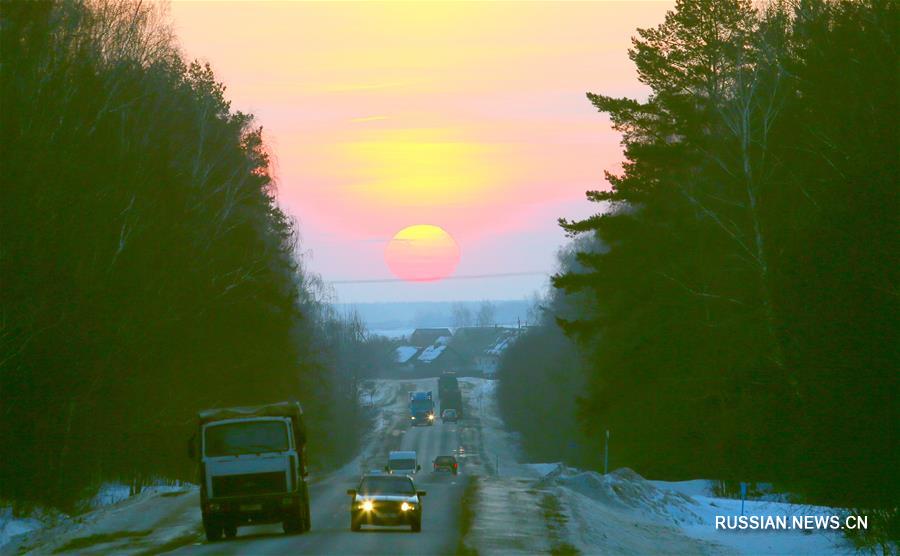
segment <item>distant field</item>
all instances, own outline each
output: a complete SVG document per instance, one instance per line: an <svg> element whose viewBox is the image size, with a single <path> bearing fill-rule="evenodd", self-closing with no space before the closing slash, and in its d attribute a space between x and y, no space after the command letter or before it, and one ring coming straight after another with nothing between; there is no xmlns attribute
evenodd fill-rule
<svg viewBox="0 0 900 556"><path fill-rule="evenodd" d="M455 326L452 310L454 302L380 302L378 303L360 303L356 304L340 303L334 304L335 310L345 314L355 309L371 332L390 337L401 337L411 334L416 327L451 327ZM509 325L526 324L531 301L524 300L491 300L495 308L495 320L497 325ZM461 302L473 315L477 313L481 302Z"/></svg>

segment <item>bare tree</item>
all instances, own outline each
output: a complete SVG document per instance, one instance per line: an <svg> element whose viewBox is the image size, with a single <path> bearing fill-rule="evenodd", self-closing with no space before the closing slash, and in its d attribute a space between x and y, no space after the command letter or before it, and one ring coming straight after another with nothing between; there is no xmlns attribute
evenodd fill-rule
<svg viewBox="0 0 900 556"><path fill-rule="evenodd" d="M451 309L453 326L457 328L467 327L472 325L473 319L472 312L464 302L453 302Z"/></svg>
<svg viewBox="0 0 900 556"><path fill-rule="evenodd" d="M488 326L492 326L496 324L496 307L490 300L483 300L479 308L476 318L476 324L483 327Z"/></svg>

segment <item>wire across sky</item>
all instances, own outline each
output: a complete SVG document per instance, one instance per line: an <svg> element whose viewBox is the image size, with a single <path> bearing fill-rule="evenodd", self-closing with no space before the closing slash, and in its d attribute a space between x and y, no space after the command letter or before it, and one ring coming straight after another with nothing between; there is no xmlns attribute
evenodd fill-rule
<svg viewBox="0 0 900 556"><path fill-rule="evenodd" d="M523 271L519 272L496 273L468 275L450 276L441 280L466 280L481 279L498 278L520 276L526 276L549 275L550 273L546 271ZM326 282L334 285L341 284L351 284L384 283L403 282L407 280L399 278L383 278L379 279L361 279L339 280L331 280Z"/></svg>

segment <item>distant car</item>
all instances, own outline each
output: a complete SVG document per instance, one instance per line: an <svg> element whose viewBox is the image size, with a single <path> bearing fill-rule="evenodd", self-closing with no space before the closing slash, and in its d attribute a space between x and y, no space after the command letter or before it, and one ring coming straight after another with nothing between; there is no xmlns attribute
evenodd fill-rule
<svg viewBox="0 0 900 556"><path fill-rule="evenodd" d="M433 460L434 471L439 471L446 470L452 472L455 476L458 472L458 462L454 456L439 456Z"/></svg>
<svg viewBox="0 0 900 556"><path fill-rule="evenodd" d="M441 416L442 422L454 422L454 423L458 422L458 413L456 409L449 408L444 410L443 409Z"/></svg>
<svg viewBox="0 0 900 556"><path fill-rule="evenodd" d="M418 463L416 451L389 451L388 464L384 467L384 471L389 474L408 475L413 475L419 471L421 467Z"/></svg>
<svg viewBox="0 0 900 556"><path fill-rule="evenodd" d="M426 495L426 491L417 491L411 477L396 475L377 475L369 474L364 476L356 489L348 489L347 494L351 496L350 515L350 531L359 531L362 525L409 525L413 532L421 532L422 510L421 498Z"/></svg>

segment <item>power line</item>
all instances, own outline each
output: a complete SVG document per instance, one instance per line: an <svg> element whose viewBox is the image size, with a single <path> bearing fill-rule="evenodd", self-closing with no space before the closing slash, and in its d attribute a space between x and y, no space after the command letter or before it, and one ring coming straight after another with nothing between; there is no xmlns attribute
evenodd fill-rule
<svg viewBox="0 0 900 556"><path fill-rule="evenodd" d="M483 279L521 276L542 275L546 276L550 274L546 271L525 271L521 272L493 273L471 275L449 276L439 280L460 280ZM397 282L409 282L409 280L398 278L385 278L381 279L368 279L346 280L337 280L325 281L333 285L342 284L388 283Z"/></svg>

